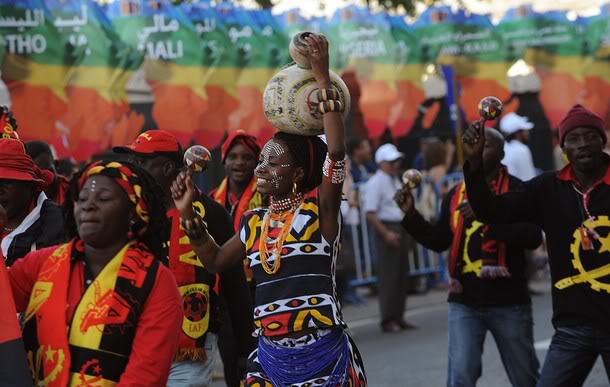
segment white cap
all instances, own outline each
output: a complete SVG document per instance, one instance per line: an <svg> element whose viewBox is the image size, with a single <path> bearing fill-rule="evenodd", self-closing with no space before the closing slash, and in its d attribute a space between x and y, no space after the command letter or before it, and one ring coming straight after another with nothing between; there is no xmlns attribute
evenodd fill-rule
<svg viewBox="0 0 610 387"><path fill-rule="evenodd" d="M384 161L388 161L389 162L397 160L404 157L404 154L398 151L396 147L392 144L389 143L381 145L376 151L375 154L375 162L378 164Z"/></svg>
<svg viewBox="0 0 610 387"><path fill-rule="evenodd" d="M500 129L502 133L508 136L515 133L520 130L531 130L534 126L534 124L528 121L527 117L520 116L513 112L511 112L504 116L500 122Z"/></svg>

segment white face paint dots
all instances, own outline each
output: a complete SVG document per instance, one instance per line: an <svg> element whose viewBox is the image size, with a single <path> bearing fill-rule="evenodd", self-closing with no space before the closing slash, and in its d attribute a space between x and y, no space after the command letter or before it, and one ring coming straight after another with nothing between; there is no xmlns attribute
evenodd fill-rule
<svg viewBox="0 0 610 387"><path fill-rule="evenodd" d="M96 180L92 180L90 191L93 192L95 192L96 182Z"/></svg>
<svg viewBox="0 0 610 387"><path fill-rule="evenodd" d="M257 177L257 184L263 184L269 182L274 185L277 190L280 186L280 181L283 181L283 176L278 175L277 169L272 169L268 172L271 174L272 179L268 181L260 176L260 170L264 168L270 168L270 158L273 156L279 156L285 153L286 151L282 146L282 145L272 140L267 143L264 147L261 153L261 159L258 165L255 170ZM281 164L280 167L283 168L288 168L292 165L288 164Z"/></svg>

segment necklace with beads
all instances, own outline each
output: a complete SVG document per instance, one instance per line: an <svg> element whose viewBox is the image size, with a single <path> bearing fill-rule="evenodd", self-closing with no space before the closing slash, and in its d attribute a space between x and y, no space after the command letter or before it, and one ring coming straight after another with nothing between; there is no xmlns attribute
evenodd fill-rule
<svg viewBox="0 0 610 387"><path fill-rule="evenodd" d="M282 212L293 209L293 212L299 206L303 199L303 193L300 192L296 194L283 199L275 199L274 197L270 197L270 204L269 208L270 212L274 212L277 213Z"/></svg>
<svg viewBox="0 0 610 387"><path fill-rule="evenodd" d="M298 209L303 201L303 194L300 193L291 198L282 199L277 201L271 198L270 209L265 215L263 220L261 236L259 242L259 256L261 265L266 273L272 275L279 271L281 264L281 254L283 245L289 234L292 226L292 223L298 212ZM279 235L272 244L271 254L275 256L275 260L271 265L268 261L269 252L268 249L268 239L270 227L278 227L280 224L282 228Z"/></svg>

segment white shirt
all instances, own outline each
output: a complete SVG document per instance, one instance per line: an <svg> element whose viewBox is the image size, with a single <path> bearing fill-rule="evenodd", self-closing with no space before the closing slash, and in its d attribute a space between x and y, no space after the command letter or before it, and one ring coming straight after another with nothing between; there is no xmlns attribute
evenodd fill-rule
<svg viewBox="0 0 610 387"><path fill-rule="evenodd" d="M517 140L513 140L505 143L504 149L505 155L502 162L507 168L509 174L514 176L523 181L527 181L535 177L536 173L531 152L528 146Z"/></svg>
<svg viewBox="0 0 610 387"><path fill-rule="evenodd" d="M367 182L364 186L364 192L361 194L363 198L363 207L365 212L374 212L381 221L390 222L400 222L403 218L403 213L393 199L396 191L400 189L402 185L397 177L393 177L384 172L379 169Z"/></svg>

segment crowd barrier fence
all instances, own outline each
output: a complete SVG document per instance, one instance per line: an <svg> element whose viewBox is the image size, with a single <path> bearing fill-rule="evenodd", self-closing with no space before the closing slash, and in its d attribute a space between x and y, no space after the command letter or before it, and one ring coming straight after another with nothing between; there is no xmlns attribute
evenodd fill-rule
<svg viewBox="0 0 610 387"><path fill-rule="evenodd" d="M374 285L377 281L375 266L377 260L375 243L376 236L374 230L369 226L365 212L360 210L363 206L364 198L366 194L366 184L357 184L354 189L358 190L359 205L358 216L359 224L347 224L351 232L355 265L355 278L349 282L352 286ZM416 248L409 251L408 257L410 270L409 276L413 278L426 278L425 284L426 289L441 284L446 284L448 279L446 261L446 253L437 253L416 243ZM463 176L461 172L446 174L439 182L435 183L425 176L421 184L413 193L416 207L425 219L434 222L440 213L441 204L444 194L456 184L462 180Z"/></svg>

